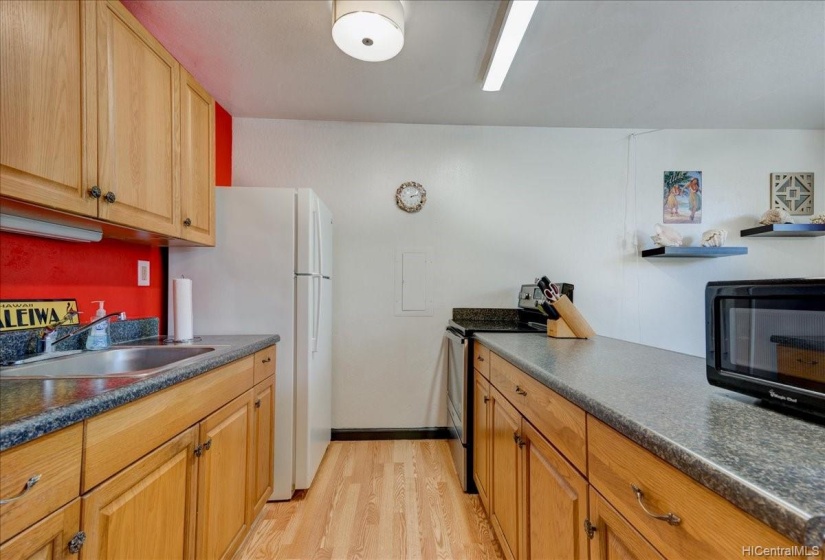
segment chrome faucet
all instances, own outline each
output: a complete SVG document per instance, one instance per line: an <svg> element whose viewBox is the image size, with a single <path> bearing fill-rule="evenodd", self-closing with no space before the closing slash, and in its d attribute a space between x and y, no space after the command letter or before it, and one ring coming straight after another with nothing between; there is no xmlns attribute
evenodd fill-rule
<svg viewBox="0 0 825 560"><path fill-rule="evenodd" d="M46 329L38 341L38 352L47 354L54 352L54 345L67 339L80 334L90 329L96 325L111 318L116 318L120 321L126 321L126 312L115 312L107 315L78 328L68 334L57 339L56 327L72 317L70 316L64 317L64 320Z"/></svg>

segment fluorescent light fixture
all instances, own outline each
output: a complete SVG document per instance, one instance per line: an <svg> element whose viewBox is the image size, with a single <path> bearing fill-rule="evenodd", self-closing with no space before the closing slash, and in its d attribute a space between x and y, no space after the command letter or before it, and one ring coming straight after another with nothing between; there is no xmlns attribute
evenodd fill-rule
<svg viewBox="0 0 825 560"><path fill-rule="evenodd" d="M0 230L8 232L69 241L86 242L99 242L102 238L102 231L98 229L94 230L62 225L8 214L0 214Z"/></svg>
<svg viewBox="0 0 825 560"><path fill-rule="evenodd" d="M538 0L511 0L507 10L485 78L482 90L487 91L499 91L507 74L524 35L538 3Z"/></svg>

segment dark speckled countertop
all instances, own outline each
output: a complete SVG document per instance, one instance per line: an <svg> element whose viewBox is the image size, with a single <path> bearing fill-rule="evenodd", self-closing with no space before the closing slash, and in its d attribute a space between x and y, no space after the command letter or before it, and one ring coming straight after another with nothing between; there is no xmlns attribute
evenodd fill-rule
<svg viewBox="0 0 825 560"><path fill-rule="evenodd" d="M812 546L821 545L825 539L825 426L780 413L761 405L756 399L711 386L707 383L704 359L599 336L592 340L569 340L553 339L539 334L480 333L475 337L500 356L691 477L794 541Z"/></svg>
<svg viewBox="0 0 825 560"><path fill-rule="evenodd" d="M165 368L162 372L145 378L114 377L85 379L74 378L50 379L26 379L0 378L0 451L26 442L186 380L228 363L252 354L279 341L279 335L234 335L230 336L204 336L195 345L216 347L213 351ZM123 346L152 345L163 344L163 338L154 337L128 342Z"/></svg>

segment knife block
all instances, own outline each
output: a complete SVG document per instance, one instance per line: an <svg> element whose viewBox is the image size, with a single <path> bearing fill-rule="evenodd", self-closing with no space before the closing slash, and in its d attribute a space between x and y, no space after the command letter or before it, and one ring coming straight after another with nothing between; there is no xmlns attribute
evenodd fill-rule
<svg viewBox="0 0 825 560"><path fill-rule="evenodd" d="M547 336L555 338L569 338L586 339L594 337L596 333L567 296L563 295L555 302L551 304L559 315L559 320L547 320Z"/></svg>

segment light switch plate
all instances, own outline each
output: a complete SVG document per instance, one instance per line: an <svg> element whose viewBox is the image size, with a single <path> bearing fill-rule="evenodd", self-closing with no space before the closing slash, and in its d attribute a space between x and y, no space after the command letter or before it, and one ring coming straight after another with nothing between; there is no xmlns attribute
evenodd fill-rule
<svg viewBox="0 0 825 560"><path fill-rule="evenodd" d="M150 262L148 261L138 260L138 269L137 286L150 286Z"/></svg>

